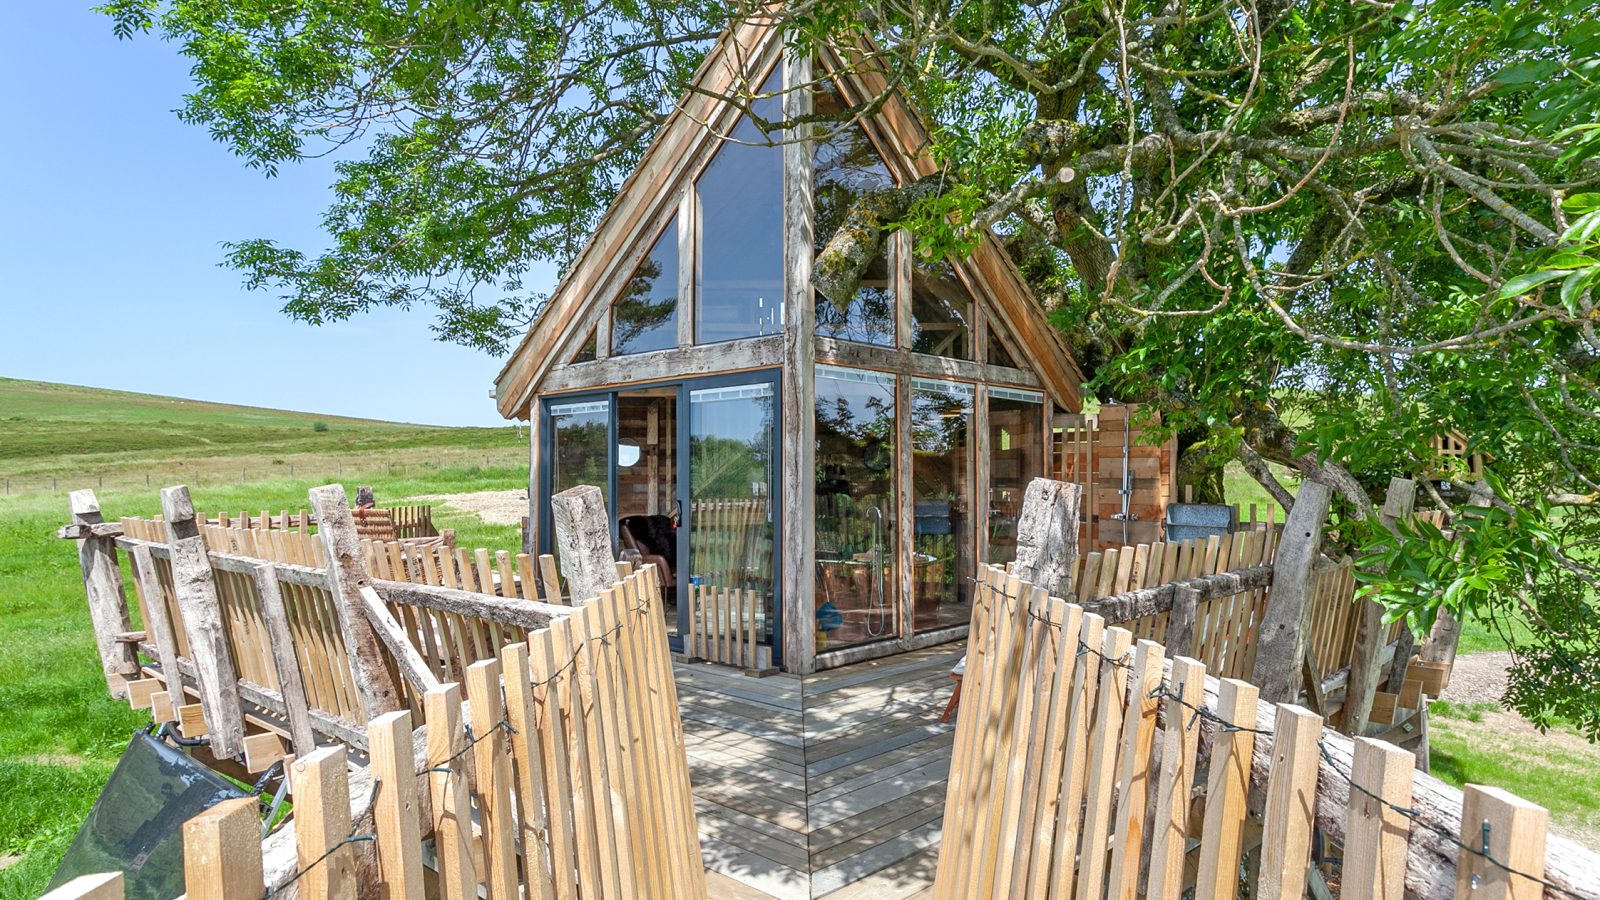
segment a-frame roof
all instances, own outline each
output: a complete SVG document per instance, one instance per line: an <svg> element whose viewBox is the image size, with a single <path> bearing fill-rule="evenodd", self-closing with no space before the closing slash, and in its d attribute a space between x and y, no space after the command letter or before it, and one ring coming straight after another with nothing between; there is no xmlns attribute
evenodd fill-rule
<svg viewBox="0 0 1600 900"><path fill-rule="evenodd" d="M751 19L730 28L712 47L694 79L698 89L687 94L668 118L602 218L592 236L553 291L549 302L496 377L497 406L505 418L527 416L527 405L579 327L586 327L592 310L610 300L618 279L627 275L656 236L650 226L671 213L698 166L714 152L740 111L726 97L744 85L755 86L784 50L777 26L770 21ZM1034 372L1051 396L1071 410L1080 406L1083 376L1057 331L1048 320L998 239L991 234L966 259L953 261L978 291L978 299L1010 338L1022 366ZM926 125L895 92L868 122L886 162L906 181L937 173ZM858 103L883 93L887 81L869 66L824 60L851 102Z"/></svg>

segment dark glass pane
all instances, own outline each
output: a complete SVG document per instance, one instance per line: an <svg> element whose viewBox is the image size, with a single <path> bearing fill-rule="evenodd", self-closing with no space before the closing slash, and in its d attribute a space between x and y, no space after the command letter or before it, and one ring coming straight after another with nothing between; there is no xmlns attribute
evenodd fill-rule
<svg viewBox="0 0 1600 900"><path fill-rule="evenodd" d="M1011 368L1019 368L1018 364L1002 339L997 323L991 315L988 319L987 354L989 364Z"/></svg>
<svg viewBox="0 0 1600 900"><path fill-rule="evenodd" d="M921 353L968 360L971 352L970 319L972 308L972 298L952 266L945 260L917 262L913 274L912 305L912 350Z"/></svg>
<svg viewBox="0 0 1600 900"><path fill-rule="evenodd" d="M774 566L773 520L770 496L774 462L775 425L775 392L769 382L690 391L689 489L690 493L690 615L708 623L695 632L724 640L723 649L732 646L732 628L743 636L755 632L757 642L770 644L773 626ZM752 668L758 661L751 659L744 663Z"/></svg>
<svg viewBox="0 0 1600 900"><path fill-rule="evenodd" d="M678 265L678 238L676 219L657 240L647 257L624 286L623 292L613 306L612 323L612 354L617 355L667 349L677 345Z"/></svg>
<svg viewBox="0 0 1600 900"><path fill-rule="evenodd" d="M581 485L596 486L605 494L608 487L608 444L610 405L607 400L551 404L550 411L555 446L552 461L554 468L552 480L554 494Z"/></svg>
<svg viewBox="0 0 1600 900"><path fill-rule="evenodd" d="M894 187L896 181L861 126L845 122L829 122L818 126L825 132L838 132L817 143L814 160L815 234L817 253L836 234L854 205L866 194ZM869 266L859 289L848 304L837 304L818 294L816 298L816 330L819 335L870 344L893 345L895 338L895 302L886 255L881 253ZM846 108L833 80L825 80L815 92L815 112L820 115L838 114Z"/></svg>
<svg viewBox="0 0 1600 900"><path fill-rule="evenodd" d="M895 481L894 470L896 421L894 376L874 372L818 365L816 369L816 468L817 648L819 652L899 636Z"/></svg>
<svg viewBox="0 0 1600 900"><path fill-rule="evenodd" d="M620 555L639 564L655 564L662 581L666 618L669 634L677 631L676 587L678 582L676 495L676 387L655 387L617 393L616 487L617 545Z"/></svg>
<svg viewBox="0 0 1600 900"><path fill-rule="evenodd" d="M971 580L975 574L973 545L971 471L969 436L974 392L970 385L913 378L911 424L913 444L914 540L915 632L969 622Z"/></svg>
<svg viewBox="0 0 1600 900"><path fill-rule="evenodd" d="M596 330L591 330L585 337L577 353L573 359L573 363L579 363L597 360L597 334Z"/></svg>
<svg viewBox="0 0 1600 900"><path fill-rule="evenodd" d="M1016 528L1026 487L1033 478L1044 475L1043 418L1043 395L1032 392L991 386L989 396L989 459L988 561L995 564L1009 563L1015 559L1017 536Z"/></svg>
<svg viewBox="0 0 1600 900"><path fill-rule="evenodd" d="M696 327L698 344L781 332L782 328L782 302L784 269L782 147L759 145L781 137L762 134L750 119L743 116L696 184L701 212ZM781 118L779 97L771 96L754 102L755 113L770 122ZM761 89L762 94L775 94L781 82L775 70Z"/></svg>

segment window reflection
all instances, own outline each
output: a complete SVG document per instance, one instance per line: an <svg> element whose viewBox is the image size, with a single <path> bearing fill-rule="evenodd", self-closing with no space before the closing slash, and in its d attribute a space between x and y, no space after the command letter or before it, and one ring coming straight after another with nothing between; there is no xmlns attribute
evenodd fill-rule
<svg viewBox="0 0 1600 900"><path fill-rule="evenodd" d="M820 253L826 241L838 232L852 208L866 195L896 186L894 178L863 128L858 124L833 120L818 126L826 132L836 132L816 145L814 166L815 226L816 251ZM881 252L871 262L856 294L846 303L837 303L816 294L816 331L818 335L869 344L893 345L895 338L895 301L886 253ZM815 91L814 110L818 115L839 115L847 108L833 80L825 78Z"/></svg>
<svg viewBox="0 0 1600 900"><path fill-rule="evenodd" d="M989 454L988 561L995 564L1009 563L1015 559L1018 523L1024 493L1031 480L1044 474L1043 422L1043 395L1035 392L992 386L989 390Z"/></svg>
<svg viewBox="0 0 1600 900"><path fill-rule="evenodd" d="M698 343L708 343L781 332L782 328L783 255L783 179L781 146L763 144L780 136L763 134L748 117L741 117L727 142L722 145L696 185L701 211L696 327ZM767 122L780 120L779 79L776 69L759 90L765 97L754 102L754 111Z"/></svg>
<svg viewBox="0 0 1600 900"><path fill-rule="evenodd" d="M614 303L612 317L612 354L617 355L667 349L677 345L678 272L677 225L675 218L653 246L648 255L624 286L622 295Z"/></svg>
<svg viewBox="0 0 1600 900"><path fill-rule="evenodd" d="M962 359L970 359L971 349L970 321L972 308L972 297L948 260L939 259L930 261L919 260L914 267L912 293L912 350L920 353Z"/></svg>
<svg viewBox="0 0 1600 900"><path fill-rule="evenodd" d="M816 367L816 520L815 537L817 568L816 623L818 652L898 636L895 479L895 377L875 372L820 365Z"/></svg>
<svg viewBox="0 0 1600 900"><path fill-rule="evenodd" d="M610 404L604 400L551 404L550 412L554 441L552 484L554 494L583 484L598 487L605 495L608 487Z"/></svg>
<svg viewBox="0 0 1600 900"><path fill-rule="evenodd" d="M967 384L914 378L912 383L913 495L915 514L914 540L915 632L969 622L968 598L974 573L971 472L969 445L970 424L973 407L973 387Z"/></svg>

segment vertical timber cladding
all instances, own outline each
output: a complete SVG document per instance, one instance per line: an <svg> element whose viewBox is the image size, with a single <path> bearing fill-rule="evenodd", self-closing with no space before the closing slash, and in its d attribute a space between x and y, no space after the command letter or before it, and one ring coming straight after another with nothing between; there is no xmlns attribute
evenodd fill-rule
<svg viewBox="0 0 1600 900"><path fill-rule="evenodd" d="M1144 443L1144 433L1161 422L1160 413L1135 404L1119 405L1105 404L1092 414L1059 414L1054 417L1056 469L1059 480L1078 484L1083 487L1081 544L1086 552L1118 546L1160 541L1166 505L1176 498L1176 437L1159 444ZM1124 508L1124 486L1129 490Z"/></svg>

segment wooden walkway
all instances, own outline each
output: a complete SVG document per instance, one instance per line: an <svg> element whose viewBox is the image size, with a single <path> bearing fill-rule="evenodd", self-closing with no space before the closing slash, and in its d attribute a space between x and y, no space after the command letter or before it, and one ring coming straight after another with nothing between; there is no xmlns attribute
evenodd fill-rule
<svg viewBox="0 0 1600 900"><path fill-rule="evenodd" d="M704 859L713 876L712 897L845 898L860 896L886 900L918 894L933 882L954 728L937 722L954 686L949 671L964 652L964 644L949 644L887 659L866 662L805 677L781 675L760 679L724 667L679 663L675 668Z"/></svg>

